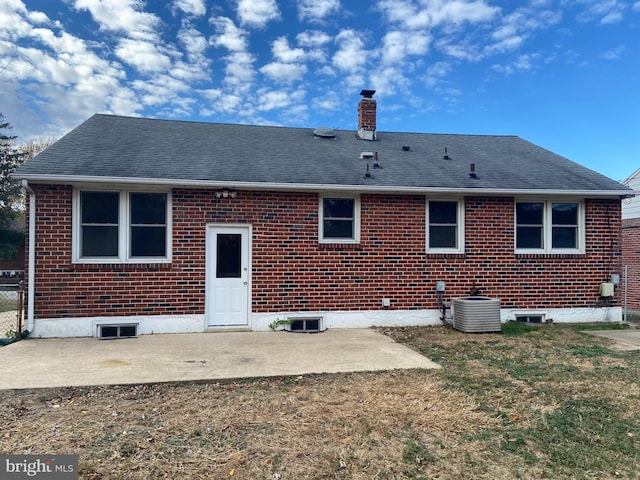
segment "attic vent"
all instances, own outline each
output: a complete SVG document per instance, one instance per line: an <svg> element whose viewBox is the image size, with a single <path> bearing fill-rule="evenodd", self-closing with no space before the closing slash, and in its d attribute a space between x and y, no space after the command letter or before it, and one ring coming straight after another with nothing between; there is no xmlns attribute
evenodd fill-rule
<svg viewBox="0 0 640 480"><path fill-rule="evenodd" d="M336 136L335 132L332 128L328 127L316 127L313 132L316 137L323 138L335 138Z"/></svg>
<svg viewBox="0 0 640 480"><path fill-rule="evenodd" d="M375 152L374 152L364 151L366 152L361 152L360 157L360 159L374 159L375 157Z"/></svg>

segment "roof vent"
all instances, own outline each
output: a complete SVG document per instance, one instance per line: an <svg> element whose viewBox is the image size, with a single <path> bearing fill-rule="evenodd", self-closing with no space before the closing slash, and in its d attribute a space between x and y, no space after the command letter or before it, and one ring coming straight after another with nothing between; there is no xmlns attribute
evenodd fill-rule
<svg viewBox="0 0 640 480"><path fill-rule="evenodd" d="M410 151L410 146L402 146L402 151L406 151L404 152Z"/></svg>
<svg viewBox="0 0 640 480"><path fill-rule="evenodd" d="M314 136L321 138L335 138L336 136L335 130L329 127L316 127L313 132Z"/></svg>
<svg viewBox="0 0 640 480"><path fill-rule="evenodd" d="M446 146L444 149L444 153L443 160L451 160L451 159L448 155L448 149Z"/></svg>
<svg viewBox="0 0 640 480"><path fill-rule="evenodd" d="M359 158L362 159L374 159L375 157L375 152L365 151L363 153L362 151Z"/></svg>

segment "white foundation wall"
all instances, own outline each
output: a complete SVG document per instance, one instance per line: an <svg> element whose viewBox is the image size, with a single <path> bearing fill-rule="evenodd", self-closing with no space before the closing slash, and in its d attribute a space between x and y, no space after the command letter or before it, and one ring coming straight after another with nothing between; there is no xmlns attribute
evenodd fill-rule
<svg viewBox="0 0 640 480"><path fill-rule="evenodd" d="M60 319L35 319L30 338L83 337L96 337L99 325L138 324L138 335L177 333L195 333L209 331L241 330L268 331L273 322L290 318L322 318L322 329L329 329L414 326L435 326L442 325L441 312L437 310L378 310L374 311L338 311L259 313L251 314L250 326L242 327L207 329L204 315L170 315L66 318ZM619 322L623 320L621 307L605 307L599 308L543 309L501 309L501 322L514 321L518 315L543 315L546 321L557 323L594 323ZM449 310L446 317L450 318Z"/></svg>
<svg viewBox="0 0 640 480"><path fill-rule="evenodd" d="M97 337L98 325L138 324L138 335L173 333L195 333L204 331L204 315L156 315L152 316L93 317L53 319L35 319L30 338L83 337Z"/></svg>

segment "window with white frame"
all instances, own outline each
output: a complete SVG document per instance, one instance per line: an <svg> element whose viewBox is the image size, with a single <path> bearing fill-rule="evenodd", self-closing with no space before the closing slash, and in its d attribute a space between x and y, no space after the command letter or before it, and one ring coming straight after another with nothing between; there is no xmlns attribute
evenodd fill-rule
<svg viewBox="0 0 640 480"><path fill-rule="evenodd" d="M427 251L447 253L447 252L458 253L464 251L463 202L459 200L427 200Z"/></svg>
<svg viewBox="0 0 640 480"><path fill-rule="evenodd" d="M74 261L81 263L95 262L108 263L134 263L161 262L170 260L170 195L165 192L141 191L75 190L74 195Z"/></svg>
<svg viewBox="0 0 640 480"><path fill-rule="evenodd" d="M358 196L330 196L320 196L319 215L319 241L326 243L358 243L360 239L360 201Z"/></svg>
<svg viewBox="0 0 640 480"><path fill-rule="evenodd" d="M546 253L578 253L584 251L584 218L582 202L563 201L517 201L515 207L515 247L517 252Z"/></svg>

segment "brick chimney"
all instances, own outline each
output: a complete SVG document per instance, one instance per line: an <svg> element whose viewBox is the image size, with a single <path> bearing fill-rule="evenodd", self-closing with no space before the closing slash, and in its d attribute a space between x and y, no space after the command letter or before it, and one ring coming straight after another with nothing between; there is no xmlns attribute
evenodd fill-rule
<svg viewBox="0 0 640 480"><path fill-rule="evenodd" d="M376 101L372 98L375 93L375 90L362 90L360 94L363 97L358 105L358 138L365 140L376 140Z"/></svg>

